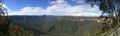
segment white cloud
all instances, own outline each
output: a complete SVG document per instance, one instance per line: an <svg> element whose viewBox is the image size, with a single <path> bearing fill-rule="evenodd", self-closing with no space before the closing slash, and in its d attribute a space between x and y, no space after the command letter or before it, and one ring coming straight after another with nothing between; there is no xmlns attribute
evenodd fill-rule
<svg viewBox="0 0 120 36"><path fill-rule="evenodd" d="M85 0L71 0L77 3L85 3Z"/></svg>
<svg viewBox="0 0 120 36"><path fill-rule="evenodd" d="M60 3L64 3L66 1L62 0L58 0L55 2Z"/></svg>
<svg viewBox="0 0 120 36"><path fill-rule="evenodd" d="M10 12L9 15L44 15L48 13L49 12L45 12L42 8L38 7L25 7L19 11Z"/></svg>
<svg viewBox="0 0 120 36"><path fill-rule="evenodd" d="M93 13L86 12L82 12L80 13L79 13L75 16L101 16L99 14Z"/></svg>
<svg viewBox="0 0 120 36"><path fill-rule="evenodd" d="M45 9L44 9L40 7L25 7L19 11L15 11L8 14L11 15L66 15L79 16L97 16L101 15L99 14L100 12L98 11L100 11L98 7L98 6L95 5L94 8L90 7L90 6L88 3L87 5L85 4L80 5L72 6L67 3L67 1L63 0L55 0L57 1L52 1L49 3L53 6L49 6Z"/></svg>

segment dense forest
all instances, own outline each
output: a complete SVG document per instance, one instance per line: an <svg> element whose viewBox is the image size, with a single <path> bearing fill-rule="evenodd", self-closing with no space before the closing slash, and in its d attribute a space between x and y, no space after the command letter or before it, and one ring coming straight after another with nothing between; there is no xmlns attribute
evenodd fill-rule
<svg viewBox="0 0 120 36"><path fill-rule="evenodd" d="M19 25L22 29L23 28L27 30L33 31L35 34L35 36L85 36L87 32L90 33L91 36L95 36L93 35L95 34L97 30L101 28L101 24L97 23L95 19L99 18L97 17L86 17L72 16L10 16L8 17L10 21L11 20L13 22L18 23L15 25Z"/></svg>

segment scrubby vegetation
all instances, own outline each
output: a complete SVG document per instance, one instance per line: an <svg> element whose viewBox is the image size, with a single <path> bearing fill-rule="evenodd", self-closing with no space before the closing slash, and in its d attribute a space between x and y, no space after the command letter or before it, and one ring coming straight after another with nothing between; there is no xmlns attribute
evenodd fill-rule
<svg viewBox="0 0 120 36"><path fill-rule="evenodd" d="M0 36L34 36L34 32L27 30L24 29L17 25L17 23L12 22L5 16L0 16Z"/></svg>
<svg viewBox="0 0 120 36"><path fill-rule="evenodd" d="M97 18L95 17L81 17L67 16L10 16L9 19L10 19L14 22L15 22L23 28L34 32L36 36L87 36L85 35L89 33L90 36L95 36L96 31L101 28L101 24L97 23L95 20L91 20ZM81 19L85 19L85 21L80 21Z"/></svg>

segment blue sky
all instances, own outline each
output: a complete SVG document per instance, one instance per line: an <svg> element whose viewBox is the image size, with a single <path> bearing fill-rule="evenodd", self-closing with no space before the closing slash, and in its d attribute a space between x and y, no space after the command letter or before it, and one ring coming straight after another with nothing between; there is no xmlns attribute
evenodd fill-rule
<svg viewBox="0 0 120 36"><path fill-rule="evenodd" d="M99 10L99 6L95 5L95 7L94 8L90 7L90 4L87 4L83 1L85 0L78 0L80 1L74 0L4 0L4 4L6 4L4 6L8 9L9 9L8 13L9 11L9 15L54 15L67 16L65 15L70 16L99 16L101 11Z"/></svg>
<svg viewBox="0 0 120 36"><path fill-rule="evenodd" d="M11 10L15 11L13 10L19 10L27 6L32 7L40 7L44 8L48 6L49 6L49 5L48 1L44 0L5 0L4 2L8 8L9 7Z"/></svg>

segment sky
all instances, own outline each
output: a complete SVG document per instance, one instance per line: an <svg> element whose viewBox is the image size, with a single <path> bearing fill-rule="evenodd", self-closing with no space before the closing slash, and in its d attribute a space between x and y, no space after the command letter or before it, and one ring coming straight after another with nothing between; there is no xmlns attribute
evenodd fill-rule
<svg viewBox="0 0 120 36"><path fill-rule="evenodd" d="M3 6L8 9L8 14L11 15L49 15L64 16L100 16L101 12L99 9L99 6L98 5L94 5L94 7L91 7L91 4L85 2L85 0L4 0L4 5Z"/></svg>

